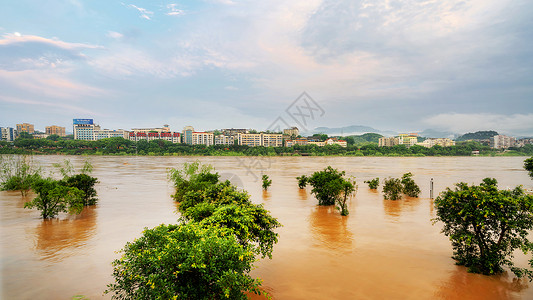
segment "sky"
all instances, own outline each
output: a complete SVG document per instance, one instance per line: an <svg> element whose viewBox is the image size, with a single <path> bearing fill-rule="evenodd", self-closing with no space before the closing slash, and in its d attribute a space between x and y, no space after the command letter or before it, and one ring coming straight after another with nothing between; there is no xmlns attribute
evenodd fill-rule
<svg viewBox="0 0 533 300"><path fill-rule="evenodd" d="M533 2L529 0L427 0L375 0L353 1L339 0L243 1L235 0L167 1L61 0L39 1L3 1L0 11L0 126L14 127L19 123L31 123L42 132L49 125L65 126L71 132L73 118L91 118L103 128L124 129L170 125L171 129L181 131L184 126L193 125L197 131L224 128L253 128L261 130L288 125L307 128L361 125L399 132L414 132L429 129L459 133L489 130L520 136L533 136Z"/></svg>

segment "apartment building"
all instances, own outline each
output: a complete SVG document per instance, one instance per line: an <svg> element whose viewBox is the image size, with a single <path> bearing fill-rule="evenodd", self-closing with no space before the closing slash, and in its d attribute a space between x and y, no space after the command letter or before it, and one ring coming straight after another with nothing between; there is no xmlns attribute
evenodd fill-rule
<svg viewBox="0 0 533 300"><path fill-rule="evenodd" d="M103 129L98 125L94 124L93 119L73 119L73 127L74 139L79 140L84 140L93 141L106 138L117 137L128 138L128 132L124 130L120 129L117 130Z"/></svg>
<svg viewBox="0 0 533 300"><path fill-rule="evenodd" d="M242 134L238 134L238 145L246 145L252 147L260 146L269 147L283 147L283 134L261 133L248 133L244 134L240 133Z"/></svg>
<svg viewBox="0 0 533 300"><path fill-rule="evenodd" d="M299 129L296 127L290 127L292 128L285 129L283 130L283 134L284 138L289 139L293 139L299 136Z"/></svg>
<svg viewBox="0 0 533 300"><path fill-rule="evenodd" d="M490 140L490 144L491 148L500 149L506 149L512 147L514 147L516 143L516 138L504 135L496 135Z"/></svg>
<svg viewBox="0 0 533 300"><path fill-rule="evenodd" d="M211 132L192 132L192 145L203 145L210 146L214 145L214 134Z"/></svg>
<svg viewBox="0 0 533 300"><path fill-rule="evenodd" d="M0 140L7 141L14 141L16 138L16 132L14 128L10 127L0 127Z"/></svg>
<svg viewBox="0 0 533 300"><path fill-rule="evenodd" d="M217 145L234 145L234 140L236 139L232 136L230 136L223 134L218 135L214 136L214 144Z"/></svg>
<svg viewBox="0 0 533 300"><path fill-rule="evenodd" d="M177 132L146 132L142 131L134 132L132 131L128 133L128 139L136 142L142 140L150 141L155 140L164 140L169 141L173 143L181 143L181 134Z"/></svg>
<svg viewBox="0 0 533 300"><path fill-rule="evenodd" d="M52 135L54 134L63 137L67 136L66 135L65 127L64 127L53 125L49 126L46 126L45 129L45 133L48 135Z"/></svg>
<svg viewBox="0 0 533 300"><path fill-rule="evenodd" d="M340 140L336 138L330 138L324 141L308 141L308 144L311 145L315 145L321 147L328 145L338 145L342 147L347 147L347 142L344 140Z"/></svg>
<svg viewBox="0 0 533 300"><path fill-rule="evenodd" d="M394 137L380 137L378 141L378 146L381 147L391 147L399 144L399 142L398 138Z"/></svg>
<svg viewBox="0 0 533 300"><path fill-rule="evenodd" d="M20 134L22 132L26 132L30 134L32 134L35 132L33 124L25 123L21 123L23 124L16 124L16 129L18 134Z"/></svg>
<svg viewBox="0 0 533 300"><path fill-rule="evenodd" d="M455 141L452 140L448 138L429 138L421 142L417 143L416 145L422 146L428 148L430 148L436 145L443 146L441 147L446 147L455 146Z"/></svg>
<svg viewBox="0 0 533 300"><path fill-rule="evenodd" d="M285 140L285 146L287 147L291 147L297 145L308 145L308 139L304 137L300 138L298 138L291 140Z"/></svg>

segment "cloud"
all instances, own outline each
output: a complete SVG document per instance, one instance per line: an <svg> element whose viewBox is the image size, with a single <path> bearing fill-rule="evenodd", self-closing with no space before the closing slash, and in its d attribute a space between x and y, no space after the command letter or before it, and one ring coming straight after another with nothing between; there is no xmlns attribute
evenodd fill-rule
<svg viewBox="0 0 533 300"><path fill-rule="evenodd" d="M24 35L17 32L13 34L4 34L0 40L0 69L9 70L26 70L31 69L54 68L67 61L86 60L87 56L81 52L84 50L93 49L102 49L101 46L79 43L72 43L66 42L56 39L49 39L42 37L31 35Z"/></svg>
<svg viewBox="0 0 533 300"><path fill-rule="evenodd" d="M115 39L119 40L123 38L124 36L124 35L118 32L112 31L108 31L107 36L112 38Z"/></svg>
<svg viewBox="0 0 533 300"><path fill-rule="evenodd" d="M180 9L177 8L178 4L168 4L167 7L168 11L169 10L166 14L166 15L173 16L179 16L184 14L184 11Z"/></svg>
<svg viewBox="0 0 533 300"><path fill-rule="evenodd" d="M30 106L36 110L40 110L50 108L54 108L60 111L71 113L78 113L84 115L90 115L101 116L104 114L90 110L84 108L79 106L73 105L69 103L63 102L59 102L41 101L12 97L4 96L0 95L0 102L17 104L26 106Z"/></svg>
<svg viewBox="0 0 533 300"><path fill-rule="evenodd" d="M510 133L526 135L533 135L533 113L525 114L518 114L506 115L490 113L475 113L471 114L463 113L445 113L429 117L423 120L423 123L438 129L442 129L458 133L474 132L484 130L495 130L501 133Z"/></svg>
<svg viewBox="0 0 533 300"><path fill-rule="evenodd" d="M146 19L146 20L150 20L154 13L153 12L141 7L136 6L132 4L131 4L126 7L128 7L136 9L140 14L140 17Z"/></svg>

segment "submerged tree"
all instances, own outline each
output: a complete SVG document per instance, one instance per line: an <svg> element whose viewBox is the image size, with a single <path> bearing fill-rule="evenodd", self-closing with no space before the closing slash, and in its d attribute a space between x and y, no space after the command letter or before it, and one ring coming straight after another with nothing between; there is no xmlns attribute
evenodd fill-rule
<svg viewBox="0 0 533 300"><path fill-rule="evenodd" d="M262 174L262 186L263 190L267 190L270 185L272 184L272 180L269 179L268 175L264 174L263 176Z"/></svg>
<svg viewBox="0 0 533 300"><path fill-rule="evenodd" d="M98 199L96 198L97 194L95 187L96 183L98 183L98 179L89 175L92 172L93 168L92 164L87 160L85 161L83 166L78 174L72 174L76 171L73 166L69 160L64 160L63 164L59 163L53 164L59 171L63 178L60 183L68 187L73 187L78 189L83 192L83 202L85 206L94 205L96 204Z"/></svg>
<svg viewBox="0 0 533 300"><path fill-rule="evenodd" d="M403 175L401 181L403 188L402 192L407 195L411 197L418 197L420 190L419 186L416 184L412 178L413 174L409 172L404 174Z"/></svg>
<svg viewBox="0 0 533 300"><path fill-rule="evenodd" d="M533 243L528 240L529 233L533 228L533 195L527 195L520 186L512 190L498 190L496 179L485 178L479 186L474 185L469 186L465 183L458 183L454 190L448 189L435 200L436 216L435 220L445 223L442 232L450 238L454 251L453 257L459 265L467 266L470 272L492 275L503 271L503 266L508 266L515 275L519 277L526 275L533 280L533 272L529 269L515 267L512 259L514 249L521 249L524 253L533 250ZM533 258L529 263L533 268Z"/></svg>
<svg viewBox="0 0 533 300"><path fill-rule="evenodd" d="M525 160L524 163L524 168L529 172L529 176L533 178L533 157L530 158Z"/></svg>
<svg viewBox="0 0 533 300"><path fill-rule="evenodd" d="M198 161L190 163L184 163L182 169L170 169L168 172L168 179L175 184L176 191L173 197L176 201L181 202L184 195L190 191L198 191L218 182L219 177L218 173L210 173L215 169L210 165L203 165Z"/></svg>
<svg viewBox="0 0 533 300"><path fill-rule="evenodd" d="M213 226L206 226L196 223L173 225L161 225L152 229L145 229L142 236L131 243L127 243L124 249L122 257L113 262L115 283L108 285L107 293L113 293L113 299L247 299L247 292L261 293L259 289L260 280L252 278L249 273L255 260L254 253L249 247L240 244L228 228Z"/></svg>
<svg viewBox="0 0 533 300"><path fill-rule="evenodd" d="M416 184L412 178L413 174L409 172L404 174L401 179L395 178L389 178L384 181L383 192L385 199L392 200L399 200L403 194L407 195L411 197L418 197L420 190L419 186Z"/></svg>
<svg viewBox="0 0 533 300"><path fill-rule="evenodd" d="M62 182L50 178L40 179L33 183L32 188L38 195L31 201L25 203L24 208L36 208L41 211L41 215L43 219L52 218L56 217L58 213L62 212L75 213L80 213L84 206L83 199L84 193L75 187L71 187L65 186Z"/></svg>
<svg viewBox="0 0 533 300"><path fill-rule="evenodd" d="M319 201L319 205L338 205L338 209L341 211L341 215L348 215L346 203L347 198L354 193L356 189L354 181L344 178L346 172L335 169L329 166L322 171L315 172L309 177L307 177L307 182L313 187L312 192Z"/></svg>
<svg viewBox="0 0 533 300"><path fill-rule="evenodd" d="M308 177L304 175L302 175L295 178L298 180L298 185L300 189L304 189L307 185L308 181Z"/></svg>
<svg viewBox="0 0 533 300"><path fill-rule="evenodd" d="M375 178L367 181L364 181L364 183L367 183L370 189L377 189L379 185L379 178Z"/></svg>
<svg viewBox="0 0 533 300"><path fill-rule="evenodd" d="M24 197L30 189L33 183L41 178L41 169L35 166L31 157L27 156L9 156L2 155L0 158L0 190L19 190Z"/></svg>

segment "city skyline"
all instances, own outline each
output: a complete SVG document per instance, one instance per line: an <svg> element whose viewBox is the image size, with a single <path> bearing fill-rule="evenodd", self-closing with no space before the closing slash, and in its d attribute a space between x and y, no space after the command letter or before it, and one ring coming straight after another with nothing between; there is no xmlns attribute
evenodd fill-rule
<svg viewBox="0 0 533 300"><path fill-rule="evenodd" d="M0 127L10 127L27 121L40 130L51 124L72 128L72 118L94 118L103 127L111 129L160 126L168 123L173 129L192 124L200 130L238 127L265 130L282 115L290 125L299 125L286 118L286 111L305 90L320 106L325 113L308 124L309 128L366 125L382 130L405 132L431 129L461 133L489 130L520 136L533 136L533 22L529 17L533 9L533 3L526 1L446 1L418 3L409 1L302 1L258 3L228 0L165 2L136 1L96 3L72 0L41 3L21 1L4 5L0 17Z"/></svg>

